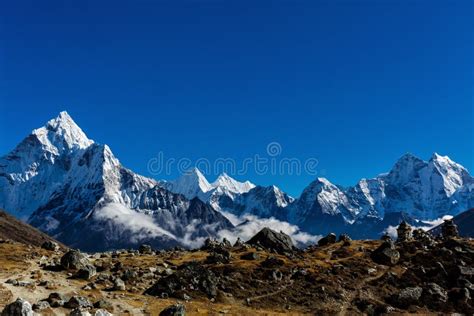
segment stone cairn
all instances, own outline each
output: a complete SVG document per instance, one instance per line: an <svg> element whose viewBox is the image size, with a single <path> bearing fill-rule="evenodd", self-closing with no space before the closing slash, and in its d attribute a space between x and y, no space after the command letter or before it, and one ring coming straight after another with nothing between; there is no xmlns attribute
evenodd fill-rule
<svg viewBox="0 0 474 316"><path fill-rule="evenodd" d="M453 221L452 219L448 220L445 220L444 224L442 226L442 237L446 239L459 237L459 234L457 226Z"/></svg>
<svg viewBox="0 0 474 316"><path fill-rule="evenodd" d="M398 227L397 229L398 239L397 237L397 242L403 242L408 241L412 239L412 228L406 221L402 221Z"/></svg>

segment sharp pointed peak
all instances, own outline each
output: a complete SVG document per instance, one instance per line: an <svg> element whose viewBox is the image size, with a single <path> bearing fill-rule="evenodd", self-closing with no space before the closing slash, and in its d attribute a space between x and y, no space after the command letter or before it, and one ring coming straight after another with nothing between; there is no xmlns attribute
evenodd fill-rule
<svg viewBox="0 0 474 316"><path fill-rule="evenodd" d="M84 149L94 143L93 141L89 139L79 126L75 122L69 114L65 111L61 111L58 116L48 121L45 126L32 131L32 134L35 135L45 148L54 153L59 153L65 150L69 150L77 148Z"/></svg>

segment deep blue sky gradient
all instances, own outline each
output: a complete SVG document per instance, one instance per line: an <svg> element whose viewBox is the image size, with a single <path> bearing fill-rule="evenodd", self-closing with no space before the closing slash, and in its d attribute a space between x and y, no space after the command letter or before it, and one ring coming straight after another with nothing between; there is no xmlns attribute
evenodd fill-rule
<svg viewBox="0 0 474 316"><path fill-rule="evenodd" d="M65 109L92 139L109 145L124 165L147 176L147 161L161 151L168 157L208 158L229 157L240 161L246 157L265 153L266 145L274 140L284 148L281 157L318 158L320 174L339 184L352 186L360 177L371 177L388 170L403 153L411 152L427 160L435 151L448 156L474 171L473 98L473 1L412 1L373 0L299 1L19 1L0 2L0 154L5 154L34 128L39 127ZM259 175L250 171L246 178L261 184L276 184L296 197L314 177L309 175L294 176ZM174 178L177 173L156 178Z"/></svg>

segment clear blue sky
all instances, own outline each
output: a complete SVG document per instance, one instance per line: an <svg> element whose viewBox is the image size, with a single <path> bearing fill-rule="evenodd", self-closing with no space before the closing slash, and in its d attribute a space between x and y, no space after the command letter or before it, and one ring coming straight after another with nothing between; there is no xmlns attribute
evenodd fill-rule
<svg viewBox="0 0 474 316"><path fill-rule="evenodd" d="M321 174L337 184L352 185L361 177L371 177L388 170L402 153L411 152L427 160L435 151L448 156L474 171L473 98L473 1L414 1L343 0L311 1L65 1L1 1L0 8L0 153L5 154L33 129L42 125L61 110L67 110L89 136L100 143L107 143L124 165L147 176L147 161L161 151L168 157L193 159L227 157L240 161L246 157L265 153L266 145L274 140L284 148L281 156L303 158L317 157ZM258 175L250 171L246 178L261 184L276 184L295 196L315 177L311 175L292 176ZM174 174L156 178L174 178Z"/></svg>

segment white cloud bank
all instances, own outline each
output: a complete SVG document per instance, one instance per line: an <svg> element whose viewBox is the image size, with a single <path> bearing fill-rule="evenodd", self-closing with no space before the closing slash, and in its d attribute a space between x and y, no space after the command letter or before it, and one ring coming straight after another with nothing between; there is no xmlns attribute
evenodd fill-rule
<svg viewBox="0 0 474 316"><path fill-rule="evenodd" d="M131 242L145 242L147 238L151 238L163 236L176 240L185 245L192 248L200 247L204 243L205 237L196 238L192 237L197 228L196 227L201 224L199 219L193 220L191 224L186 227L184 236L180 238L162 228L154 221L152 216L138 212L118 203L110 203L94 212L94 218L113 223L118 230L127 230L131 232ZM278 232L281 231L290 236L297 246L305 246L316 242L322 237L313 235L300 231L298 226L273 218L262 218L252 215L244 215L239 217L227 212L222 212L236 228L230 230L226 229L218 231L215 234L218 239L226 238L233 244L239 236L244 242L248 240L265 227L272 229ZM206 227L209 232L216 231L212 224Z"/></svg>
<svg viewBox="0 0 474 316"><path fill-rule="evenodd" d="M94 212L94 219L111 222L121 230L129 230L132 234L132 241L135 242L148 238L152 238L162 236L166 236L176 240L176 236L158 226L153 220L151 216L132 210L121 204L117 203L110 203L99 209Z"/></svg>
<svg viewBox="0 0 474 316"><path fill-rule="evenodd" d="M278 220L272 217L270 218L260 218L256 216L247 214L240 217L238 217L233 214L226 212L220 212L225 216L237 227L232 230L222 230L218 232L218 238L226 238L233 244L239 236L244 241L248 240L265 227L267 227L278 232L282 231L284 233L290 236L297 245L302 246L317 242L322 236L313 235L300 231L299 227L283 221Z"/></svg>

